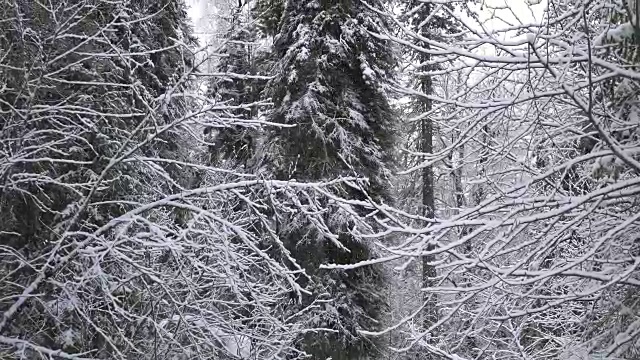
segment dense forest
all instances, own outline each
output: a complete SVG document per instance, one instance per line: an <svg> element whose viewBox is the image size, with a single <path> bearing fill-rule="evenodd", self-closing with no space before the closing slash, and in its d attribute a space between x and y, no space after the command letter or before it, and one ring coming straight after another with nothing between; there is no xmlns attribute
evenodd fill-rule
<svg viewBox="0 0 640 360"><path fill-rule="evenodd" d="M640 3L631 0L0 0L0 359L318 359L323 360L640 359Z"/></svg>

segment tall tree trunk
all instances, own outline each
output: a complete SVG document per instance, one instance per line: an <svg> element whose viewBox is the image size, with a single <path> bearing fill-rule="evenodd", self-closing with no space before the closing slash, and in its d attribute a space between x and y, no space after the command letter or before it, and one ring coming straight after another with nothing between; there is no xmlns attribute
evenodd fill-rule
<svg viewBox="0 0 640 360"><path fill-rule="evenodd" d="M416 13L410 20L415 32L428 39L443 41L450 41L441 37L441 33L456 32L455 27L450 21L448 11L453 11L452 4L446 4L442 5L449 10L441 12L443 7L419 0L413 0L408 7ZM417 110L422 114L428 114L421 121L421 142L420 151L425 154L432 154L434 147L433 139L436 131L433 121L433 117L429 114L432 110L432 101L422 95L417 103ZM431 64L432 56L428 53L430 49L429 43L422 41L419 45L427 51L421 51L416 54L416 60L420 62L420 75L417 86L424 95L430 95L434 93L432 77L428 72L438 69L437 65ZM434 170L432 165L422 169L422 203L423 215L430 220L435 217L435 197ZM422 320L424 329L428 329L438 321L438 300L435 293L424 290L423 295L425 307ZM423 288L432 288L437 286L437 273L434 264L436 255L427 255L422 257L422 280ZM435 244L427 244L425 250L430 251L435 250ZM434 337L436 329L433 329L430 334Z"/></svg>
<svg viewBox="0 0 640 360"><path fill-rule="evenodd" d="M424 216L430 219L434 218L435 214L434 183L434 177L433 166L428 166L423 168L422 173L422 205ZM429 115L421 120L421 152L425 154L429 154L433 153L433 140L434 130L433 121ZM434 293L424 292L425 309L423 321L423 325L425 329L437 322L437 300ZM431 287L435 285L436 270L432 264L435 259L435 255L427 255L422 258L422 276L423 288ZM432 85L432 79L428 76L424 76L420 81L420 90L425 94L430 94L433 92ZM426 98L422 98L419 105L421 112L426 113L432 110L432 101ZM430 55L422 53L419 58L423 64L430 59ZM426 250L430 251L435 248L433 244L428 244Z"/></svg>

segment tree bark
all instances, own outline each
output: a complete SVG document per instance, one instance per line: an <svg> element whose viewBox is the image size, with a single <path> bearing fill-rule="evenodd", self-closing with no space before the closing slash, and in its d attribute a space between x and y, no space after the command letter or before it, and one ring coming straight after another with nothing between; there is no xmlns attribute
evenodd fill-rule
<svg viewBox="0 0 640 360"><path fill-rule="evenodd" d="M425 217L430 219L434 218L435 214L434 177L433 166L428 166L423 168L422 173L422 203L423 213ZM433 142L434 128L432 119L428 116L421 120L421 152L425 154L429 154L433 153ZM426 330L437 321L437 300L434 294L428 292L424 292L425 310L423 320L423 325ZM435 255L427 255L422 258L422 278L423 288L431 287L435 285L436 269L432 264L435 259ZM432 80L429 76L425 76L420 81L420 90L425 94L430 94L433 92L432 85ZM431 111L432 107L431 99L422 98L420 101L420 110L424 113ZM423 63L429 60L430 55L422 53L419 58ZM428 244L425 250L430 251L435 248L433 244Z"/></svg>

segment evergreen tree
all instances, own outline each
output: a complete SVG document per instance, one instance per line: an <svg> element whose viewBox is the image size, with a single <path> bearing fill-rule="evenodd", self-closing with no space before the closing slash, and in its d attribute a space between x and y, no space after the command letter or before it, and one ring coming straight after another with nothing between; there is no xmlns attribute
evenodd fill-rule
<svg viewBox="0 0 640 360"><path fill-rule="evenodd" d="M157 181L162 171L135 163L115 160L130 152L149 157L170 153L172 158L179 159L178 138L169 125L186 113L187 100L165 94L171 89L175 91L192 59L183 45L193 43L182 1L155 1L103 2L69 1L48 7L37 2L4 0L0 6L0 47L10 50L0 69L0 154L4 160L0 166L0 255L3 298L0 302L0 311L6 315L0 322L0 334L21 339L45 348L74 353L95 349L91 357L115 358L118 346L126 337L135 343L143 334L133 327L113 337L118 344L111 343L98 327L118 323L110 314L108 280L106 273L123 275L123 266L106 254L102 267L90 264L91 254L77 250L88 235L128 210L126 204L145 202L187 182L188 174L175 175L175 182ZM128 299L120 299L122 308L133 312L146 310L138 306L144 294L131 294ZM92 290L72 295L76 288L64 283L77 280L78 273L88 281ZM163 111L157 111L155 99L166 96L162 103ZM90 321L80 316L73 306L90 315ZM33 347L25 348L26 357L36 356ZM45 295L36 298L28 293L35 290ZM97 272L89 275L87 266ZM179 171L167 167L166 172Z"/></svg>
<svg viewBox="0 0 640 360"><path fill-rule="evenodd" d="M261 100L261 91L266 81L253 76L261 73L264 68L264 59L257 59L258 54L256 50L258 38L257 30L244 6L240 6L233 11L231 27L227 32L226 42L221 52L224 56L220 60L216 67L217 72L227 74L220 77L213 77L209 83L209 97L218 101L238 108L221 114L224 123L232 123L219 129L205 129L206 134L212 132L213 144L210 149L214 161L232 159L239 165L246 167L248 160L253 157L260 132L256 127L252 128L245 124L233 126L234 122L254 119L258 116L259 110L258 106L244 107Z"/></svg>
<svg viewBox="0 0 640 360"><path fill-rule="evenodd" d="M3 19L2 38L3 48L12 50L4 61L10 65L2 69L6 90L2 94L2 120L5 151L13 157L17 156L22 160L6 164L3 169L4 181L2 212L6 219L3 225L22 233L20 245L46 244L66 215L87 192L99 199L143 183L143 173L137 178L126 165L116 165L101 179L104 183L89 192L93 182L108 165L109 159L119 154L143 132L134 130L145 123L159 127L185 111L185 103L175 98L167 100L165 118L151 118L150 102L176 84L182 75L182 63L191 61L170 38L187 43L192 43L181 2L135 1L128 5L102 2L95 6L78 0L58 9L47 9L33 2L4 0ZM11 175L18 173L30 174L39 180L9 187ZM66 26L59 29L53 15L61 17L72 16ZM170 136L160 136L155 144L171 147ZM30 153L29 148L40 145L40 151ZM104 205L103 210L109 213L116 210ZM27 28L32 29L27 37L21 36ZM77 187L62 186L67 182L75 183ZM140 17L148 17L143 21L128 21ZM26 228L33 232L29 237L23 232ZM96 34L87 40L83 34ZM100 224L97 218L88 223Z"/></svg>
<svg viewBox="0 0 640 360"><path fill-rule="evenodd" d="M280 27L280 23L284 10L285 0L257 0L253 11L256 15L256 17L260 19L259 26L262 33L268 36L273 36L279 33Z"/></svg>
<svg viewBox="0 0 640 360"><path fill-rule="evenodd" d="M267 86L266 93L274 102L275 107L268 117L270 121L290 126L270 132L264 146L264 169L277 179L304 181L326 180L347 176L363 176L369 180L365 189L343 188L341 195L362 200L368 196L378 201L389 201L388 185L390 178L389 152L394 140L395 113L391 110L382 84L391 74L395 60L389 44L370 35L369 31L383 32L386 25L363 1L287 1L281 17L270 13L268 19L260 18L265 29L277 22L272 19L280 18L273 55L277 62L275 77ZM319 271L319 266L324 263L346 264L369 259L372 255L370 246L351 235L349 230L353 225L344 220L346 216L337 207L335 212L326 214L326 224L342 234L338 239L331 239L312 229L305 214L293 215L287 219L279 218L279 234L295 257L310 276L309 285L316 295L327 293L333 301L323 303L318 312L311 314L309 320L313 327L334 329L337 333L309 334L302 341L302 348L316 358L350 359L357 358L373 358L379 355L376 344L358 334L358 329L377 329L380 325L380 313L386 304L381 291L383 280L380 268L373 267L347 272ZM335 240L348 249L341 248Z"/></svg>

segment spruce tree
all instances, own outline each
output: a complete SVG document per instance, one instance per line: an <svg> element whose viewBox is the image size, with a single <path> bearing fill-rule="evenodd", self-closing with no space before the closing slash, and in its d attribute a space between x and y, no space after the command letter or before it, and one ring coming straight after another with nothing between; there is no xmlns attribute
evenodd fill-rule
<svg viewBox="0 0 640 360"><path fill-rule="evenodd" d="M102 2L96 5L75 1L55 9L47 9L33 2L4 0L3 7L2 44L4 49L11 49L9 56L3 59L8 65L1 72L7 90L2 92L2 134L7 153L22 160L5 164L3 170L2 212L6 220L3 225L21 234L18 246L46 244L66 215L89 189L83 183L92 184L111 159L144 132L134 130L145 121L157 128L185 111L185 102L174 98L166 102L164 118L151 118L150 103L177 83L183 72L183 63L190 64L189 58L174 41L193 43L182 2L133 1L129 4ZM103 179L105 186L98 186L92 194L96 198L105 198L144 183L142 174L137 178L128 166L118 164ZM8 179L16 173L32 174L38 180L11 187ZM164 135L154 145L171 148L171 136ZM117 210L104 204L99 211L102 217ZM68 16L65 28L56 22ZM36 152L28 152L33 145L42 147ZM98 219L87 221L92 224L101 224ZM29 37L21 36L28 27ZM76 185L69 187L62 185L68 182Z"/></svg>
<svg viewBox="0 0 640 360"><path fill-rule="evenodd" d="M285 0L257 0L253 11L260 20L259 27L262 33L267 36L273 36L279 33L280 23L284 10Z"/></svg>
<svg viewBox="0 0 640 360"><path fill-rule="evenodd" d="M368 183L363 189L342 188L342 196L363 200L368 196L377 201L389 201L388 185L390 178L389 154L393 139L395 117L383 88L383 82L391 76L395 58L388 43L371 36L369 31L383 33L385 25L375 12L360 1L323 0L307 2L287 1L281 16L270 14L267 20L262 19L265 28L277 22L279 29L275 39L273 55L277 62L275 77L267 86L266 95L271 98L275 106L268 119L287 126L270 131L264 147L263 171L278 179L304 181L328 180L348 176L367 177ZM381 291L383 280L380 268L372 267L346 272L318 270L322 263L353 263L371 258L372 247L350 235L349 229L354 226L343 219L348 217L337 211L326 215L326 223L341 235L338 240L348 251L312 228L304 214L292 215L289 219L278 218L280 236L310 277L309 286L316 295L327 293L333 301L323 303L318 311L309 316L312 327L334 329L336 333L309 334L302 339L301 348L317 359L338 359L373 358L379 355L376 344L358 333L359 329L377 329L380 325L380 314L386 304ZM379 6L380 2L372 2L372 6Z"/></svg>
<svg viewBox="0 0 640 360"><path fill-rule="evenodd" d="M0 333L10 338L27 339L31 344L70 353L89 351L95 358L115 358L118 350L96 328L118 322L110 313L107 274L121 274L123 266L105 255L103 264L90 265L91 253L78 250L83 241L91 242L90 234L127 210L127 204L141 203L171 190L176 184L157 180L160 170L147 168L138 162L116 162L117 158L130 151L142 156L167 156L176 159L179 148L176 135L161 130L186 113L186 100L168 96L162 105L163 111L156 109L157 99L176 87L192 60L183 45L192 43L183 3L179 1L159 1L97 2L71 1L47 5L35 2L3 0L0 4L0 48L11 50L1 59L0 85L0 157L7 160L0 165L0 236L2 244L0 274L5 297L0 300L0 310L5 316L0 323ZM126 300L120 299L121 308L131 312L146 311L140 304L144 294L130 294ZM119 344L126 338L139 345L144 333L131 326L125 333L111 334ZM64 283L83 281L92 289L72 296L74 290ZM23 356L37 357L33 349L25 347ZM80 316L73 305L90 315L90 321ZM41 296L31 296L27 291L37 291ZM178 168L164 170L178 173ZM175 179L187 179L176 174ZM89 274L88 267L97 272Z"/></svg>
<svg viewBox="0 0 640 360"><path fill-rule="evenodd" d="M257 118L260 109L256 106L245 107L261 100L261 90L264 86L266 81L251 76L263 72L264 66L260 60L256 58L258 54L256 50L258 37L258 32L254 23L244 6L239 6L233 11L231 26L227 31L225 43L221 51L223 55L216 66L216 71L223 74L221 77L214 77L209 81L208 92L209 97L219 102L236 107L235 109L224 111L220 116L223 127L216 129L207 128L204 133L211 133L212 143L210 151L213 162L220 162L224 160L233 160L234 164L229 164L246 167L247 161L253 157L260 132L256 127L250 127L246 124L239 125L233 124Z"/></svg>

